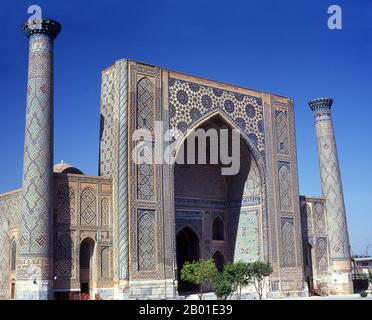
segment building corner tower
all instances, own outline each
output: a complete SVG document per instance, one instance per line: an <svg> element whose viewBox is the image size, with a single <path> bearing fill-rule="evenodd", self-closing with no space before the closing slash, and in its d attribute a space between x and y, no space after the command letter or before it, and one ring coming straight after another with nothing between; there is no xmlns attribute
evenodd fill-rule
<svg viewBox="0 0 372 320"><path fill-rule="evenodd" d="M339 294L347 294L353 292L351 272L351 258L346 216L343 192L335 137L331 114L331 107L333 103L333 99L329 98L320 98L309 101L309 105L314 114L315 126L320 170L322 193L326 200L329 247L330 253L331 273L329 285L332 293Z"/></svg>
<svg viewBox="0 0 372 320"><path fill-rule="evenodd" d="M17 263L16 299L50 299L52 294L52 267L53 269L52 256L53 180L53 41L61 30L61 26L58 22L51 20L35 20L23 23L23 29L29 40L29 49L26 114L22 192L22 206L19 245L19 253Z"/></svg>

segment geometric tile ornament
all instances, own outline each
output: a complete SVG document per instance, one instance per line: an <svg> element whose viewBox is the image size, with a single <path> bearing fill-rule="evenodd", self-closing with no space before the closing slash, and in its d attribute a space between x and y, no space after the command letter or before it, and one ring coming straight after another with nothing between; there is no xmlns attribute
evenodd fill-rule
<svg viewBox="0 0 372 320"><path fill-rule="evenodd" d="M146 129L152 132L153 131L154 123L153 105L154 99L153 90L153 86L150 80L146 77L145 77L138 81L137 88L137 129ZM137 196L139 200L145 200L149 201L153 200L155 194L154 189L154 165L144 163L137 166L137 177L138 181L137 190Z"/></svg>
<svg viewBox="0 0 372 320"><path fill-rule="evenodd" d="M119 61L115 67L111 67L102 72L101 87L100 130L100 157L99 174L111 177L113 181L113 188L114 194L112 204L113 219L117 219L119 203L119 198L118 194L119 188L118 184L121 183L121 177L124 177L127 170L123 170L125 162L121 160L119 165L119 151L127 153L126 146L121 143L126 141L126 137L122 131L122 127L126 128L127 122L123 125L122 122L122 114L126 115L126 111L122 112L122 105L123 101L122 96L126 101L125 93L127 92L126 83L126 76L122 77L122 61ZM124 243L125 233L118 232L127 224L126 218L124 224L120 217L119 225L115 224L112 231L114 240L113 245L114 256L119 257L118 247L122 250L126 250L126 240ZM119 270L118 263L118 258L113 259L114 276L117 280ZM122 192L124 186L120 185L120 202L124 202L126 198ZM123 273L125 269L126 259L121 257L119 261L123 261ZM121 212L127 210L127 206L120 208ZM120 133L119 130L119 107L120 109ZM119 100L120 106L116 101ZM124 279L127 276L123 275Z"/></svg>
<svg viewBox="0 0 372 320"><path fill-rule="evenodd" d="M110 202L108 198L103 198L101 202L101 226L104 227L109 227L110 225Z"/></svg>
<svg viewBox="0 0 372 320"><path fill-rule="evenodd" d="M22 26L29 40L29 53L26 119L23 174L23 186L22 219L19 246L19 254L22 259L19 264L17 277L27 279L34 274L36 278L48 278L48 262L50 235L50 224L52 217L53 153L53 41L60 31L61 27L57 21L43 20L36 24L27 22ZM31 270L35 266L35 272L28 272L20 267ZM32 261L37 261L36 256L40 257L36 266ZM32 255L34 259L30 260Z"/></svg>
<svg viewBox="0 0 372 320"><path fill-rule="evenodd" d="M291 218L281 218L281 225L282 247L282 266L285 267L295 267L295 257L294 234L294 230L293 219Z"/></svg>
<svg viewBox="0 0 372 320"><path fill-rule="evenodd" d="M261 153L264 151L264 126L263 119L262 102L261 98L211 87L181 80L169 78L169 104L170 128L177 128L184 133L197 121L204 116L216 110L220 110L231 119L239 129L248 133L248 136Z"/></svg>
<svg viewBox="0 0 372 320"><path fill-rule="evenodd" d="M244 190L243 197L246 198L246 197L259 196L261 193L261 181L258 167L256 162L252 156L251 157L251 165L247 179L244 186Z"/></svg>
<svg viewBox="0 0 372 320"><path fill-rule="evenodd" d="M309 105L314 114L320 169L322 192L326 199L330 253L331 258L336 259L348 259L350 255L349 241L348 236L345 207L341 179L336 145L332 120L330 111L333 101L331 98L322 98L309 101Z"/></svg>
<svg viewBox="0 0 372 320"><path fill-rule="evenodd" d="M5 299L9 298L10 292L9 288L10 256L10 245L12 240L9 236L9 229L19 227L20 217L22 201L22 194L21 190L17 190L9 193L4 194L0 196L0 299Z"/></svg>
<svg viewBox="0 0 372 320"><path fill-rule="evenodd" d="M278 172L279 180L279 189L281 208L283 210L291 210L292 208L292 194L291 185L290 168L290 164L286 162L279 162L278 164L279 168Z"/></svg>
<svg viewBox="0 0 372 320"><path fill-rule="evenodd" d="M72 256L74 251L74 244L71 237L68 233L62 233L57 236L57 240L55 254L55 268L56 276L63 279L68 279L73 277L74 264L74 260Z"/></svg>
<svg viewBox="0 0 372 320"><path fill-rule="evenodd" d="M306 204L306 213L303 217L304 225L303 231L304 233L307 229L307 234L312 233L313 231L312 213L311 208L309 204Z"/></svg>
<svg viewBox="0 0 372 320"><path fill-rule="evenodd" d="M109 279L110 277L110 247L102 247L101 252L101 275L100 275L102 279Z"/></svg>
<svg viewBox="0 0 372 320"><path fill-rule="evenodd" d="M0 245L1 243L0 250L0 298L5 298L8 296L9 278L9 254L10 242L8 238L8 224L6 220L2 218L2 213L0 210Z"/></svg>
<svg viewBox="0 0 372 320"><path fill-rule="evenodd" d="M234 262L240 262L238 261L249 262L257 261L260 257L260 245L259 236L260 232L259 223L259 216L257 210L249 210L245 209L240 212L238 229L236 238L234 254Z"/></svg>
<svg viewBox="0 0 372 320"><path fill-rule="evenodd" d="M119 233L118 231L119 247L118 251L119 259L119 275L120 279L128 279L128 141L127 143L128 137L128 64L127 60L121 60L117 62L117 76L119 84L119 89L118 93L119 101L119 159L118 163L119 169L119 177L118 181L119 185ZM116 259L114 259L114 264L116 263ZM115 248L115 242L114 243L114 250Z"/></svg>
<svg viewBox="0 0 372 320"><path fill-rule="evenodd" d="M147 211L139 211L138 214L138 270L144 271L145 270L153 270L156 268L155 253L155 213L152 209Z"/></svg>
<svg viewBox="0 0 372 320"><path fill-rule="evenodd" d="M75 191L68 184L64 184L58 188L57 193L56 206L54 210L56 213L56 223L61 224L66 224L75 223Z"/></svg>
<svg viewBox="0 0 372 320"><path fill-rule="evenodd" d="M276 110L275 112L276 116L275 120L276 122L276 134L277 148L277 152L280 154L288 154L288 126L287 111L280 110Z"/></svg>
<svg viewBox="0 0 372 320"><path fill-rule="evenodd" d="M174 232L172 227L163 229L163 218L170 227L172 223L165 216L174 214L171 207L166 213L167 201L163 200L163 190L166 179L162 180L168 167L156 164L136 164L132 159L136 151L143 149L137 141L130 141L128 134L128 140L131 144L128 155L130 179L129 194L129 219L128 243L131 254L129 256L130 278L141 280L148 279L159 280L172 275L173 265L173 250L172 241L162 241ZM140 126L148 130L155 128L155 121L162 119L162 87L161 68L130 62L128 66L128 90L129 98L128 113L130 117L128 121L132 133ZM145 141L146 145L151 147L150 141ZM167 250L167 258L171 256L172 260L164 258ZM144 233L143 229L149 231ZM142 219L142 213L145 214Z"/></svg>
<svg viewBox="0 0 372 320"><path fill-rule="evenodd" d="M324 234L326 233L326 229L324 212L324 208L323 204L319 203L314 203L313 206L313 210L315 225L316 230L315 230L317 234Z"/></svg>
<svg viewBox="0 0 372 320"><path fill-rule="evenodd" d="M84 225L95 225L96 219L96 214L97 210L96 205L96 197L92 189L91 188L87 188L85 189L84 189L81 195L81 224Z"/></svg>
<svg viewBox="0 0 372 320"><path fill-rule="evenodd" d="M319 272L327 272L328 270L328 262L327 243L327 239L325 238L317 238L316 245L316 265Z"/></svg>

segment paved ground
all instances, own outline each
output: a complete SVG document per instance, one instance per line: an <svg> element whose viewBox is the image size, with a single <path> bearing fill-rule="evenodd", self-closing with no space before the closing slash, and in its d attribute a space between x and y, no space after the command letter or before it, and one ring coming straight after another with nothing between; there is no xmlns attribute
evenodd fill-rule
<svg viewBox="0 0 372 320"><path fill-rule="evenodd" d="M368 297L362 298L359 294L341 295L322 296L302 297L292 297L288 298L278 299L276 300L365 300L367 301L372 300L372 295L369 291ZM216 298L214 294L208 293L203 295L205 300L216 300ZM189 300L197 300L200 298L196 295L190 295L186 297L184 297L184 299ZM267 300L275 300L273 299L264 299Z"/></svg>
<svg viewBox="0 0 372 320"><path fill-rule="evenodd" d="M285 299L288 300L372 300L372 295L370 292L367 297L363 298L358 294L345 295L341 295L323 296L301 297L291 298Z"/></svg>

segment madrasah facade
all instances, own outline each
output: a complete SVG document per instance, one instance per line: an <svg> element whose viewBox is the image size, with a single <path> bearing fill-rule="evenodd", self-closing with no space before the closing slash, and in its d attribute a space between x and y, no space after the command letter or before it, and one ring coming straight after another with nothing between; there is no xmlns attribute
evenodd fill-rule
<svg viewBox="0 0 372 320"><path fill-rule="evenodd" d="M345 207L331 113L332 98L313 99L308 103L313 114L319 157L322 197L299 196L293 100L283 96L239 87L184 74L126 59L119 60L102 72L100 118L99 167L98 176L87 176L81 170L66 163L53 164L53 62L54 42L62 26L52 19L24 23L23 28L29 42L29 55L24 152L23 181L20 189L0 195L0 299L76 299L84 292L92 297L98 293L103 299L160 298L175 299L191 288L179 278L180 269L185 261L213 258L220 271L227 262L261 260L270 262L274 270L268 280L267 295L272 298L293 295L306 295L309 289L320 288L330 294L352 293L351 262ZM137 144L130 138L137 129L145 129L152 133L157 121L162 121L165 130L178 130L183 136L176 150L181 149L194 129L240 129L240 170L236 175L222 176L220 164L134 163L132 153Z"/></svg>

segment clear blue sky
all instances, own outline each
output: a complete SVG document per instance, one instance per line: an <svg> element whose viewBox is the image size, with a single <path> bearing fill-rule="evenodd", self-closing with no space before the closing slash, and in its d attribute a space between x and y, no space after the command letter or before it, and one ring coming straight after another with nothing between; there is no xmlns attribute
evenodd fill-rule
<svg viewBox="0 0 372 320"><path fill-rule="evenodd" d="M26 90L28 42L19 25L28 18L27 7L32 4L41 5L44 16L59 20L64 27L55 44L55 162L62 160L73 164L88 174L97 175L98 168L99 114L100 92L100 72L120 58L126 57L175 70L259 90L281 94L295 99L300 194L320 195L320 182L312 115L307 105L309 98L329 95L335 99L333 114L338 146L351 240L354 253L364 253L367 244L372 242L371 202L372 198L371 144L372 132L371 111L372 91L372 2L368 0L276 0L208 1L198 0L178 1L174 0L88 1L24 1L2 0L0 7L0 97L1 107L0 130L0 193L21 187ZM343 31L332 31L327 28L327 7L332 4L339 4L343 10Z"/></svg>

